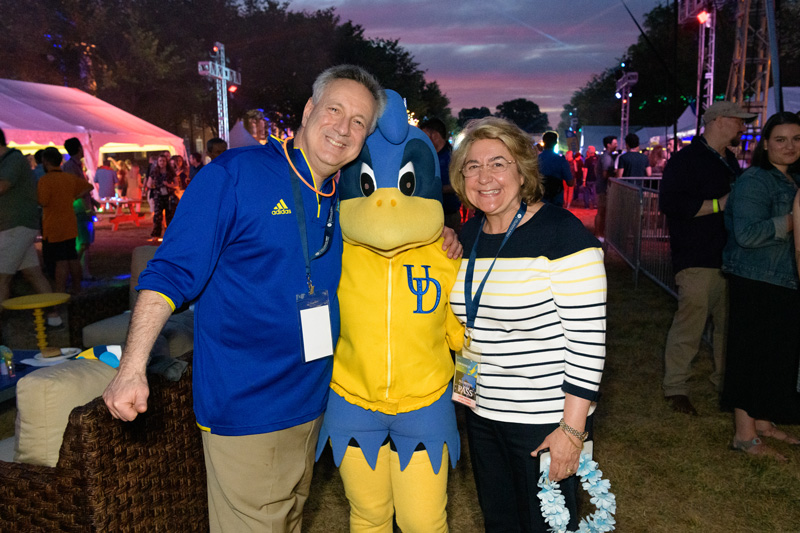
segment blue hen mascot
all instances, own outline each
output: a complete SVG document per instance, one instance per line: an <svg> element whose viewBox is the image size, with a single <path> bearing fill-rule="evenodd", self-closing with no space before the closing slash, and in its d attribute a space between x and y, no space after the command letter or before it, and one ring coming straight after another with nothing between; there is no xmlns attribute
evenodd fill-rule
<svg viewBox="0 0 800 533"><path fill-rule="evenodd" d="M405 533L447 531L446 514L447 456L454 467L461 450L449 385L454 371L449 349L460 350L464 330L449 308L449 296L461 261L448 259L442 248L443 215L439 164L433 145L424 133L408 124L405 104L398 93L387 89L388 105L358 158L342 170L340 181L340 220L344 240L343 267L339 293L342 327L335 353L331 391L317 450L317 458L330 439L334 460L339 468L349 502L351 531L392 532L395 509L398 526Z"/></svg>

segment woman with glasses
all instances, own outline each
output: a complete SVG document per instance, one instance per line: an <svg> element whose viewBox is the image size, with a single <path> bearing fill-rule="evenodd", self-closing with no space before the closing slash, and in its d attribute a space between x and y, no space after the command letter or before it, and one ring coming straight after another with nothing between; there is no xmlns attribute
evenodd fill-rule
<svg viewBox="0 0 800 533"><path fill-rule="evenodd" d="M592 415L604 366L606 282L602 251L596 238L567 210L541 201L543 193L536 152L528 135L507 120L491 117L469 123L450 166L450 180L464 205L480 212L464 226L461 237L466 255L450 299L453 310L466 327L465 348L459 356L477 363L475 403L467 410L467 433L479 500L487 531L547 531L537 499L539 471L538 453L548 448L551 454L550 479L559 481L571 515L570 530L578 527L576 472L583 443L591 435Z"/></svg>
<svg viewBox="0 0 800 533"><path fill-rule="evenodd" d="M795 259L793 205L800 183L800 120L795 113L780 112L767 120L753 155L752 165L738 178L731 191L724 211L728 240L723 252L723 271L729 275L729 319L725 377L722 406L734 410L735 432L731 448L748 454L768 456L780 462L787 462L787 457L763 441L761 437L800 446L800 440L776 427L773 423L800 424L800 394L797 390L798 364L800 360L800 283Z"/></svg>

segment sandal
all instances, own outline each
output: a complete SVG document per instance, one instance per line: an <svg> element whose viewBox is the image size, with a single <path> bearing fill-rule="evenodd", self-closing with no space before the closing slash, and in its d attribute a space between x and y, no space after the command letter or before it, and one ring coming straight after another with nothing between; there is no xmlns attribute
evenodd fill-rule
<svg viewBox="0 0 800 533"><path fill-rule="evenodd" d="M750 455L759 456L767 456L772 458L781 463L788 463L788 458L779 453L762 442L760 438L756 437L751 441L739 441L734 437L730 448L735 451L739 451Z"/></svg>
<svg viewBox="0 0 800 533"><path fill-rule="evenodd" d="M794 446L800 445L800 440L793 436L788 434L782 430L778 429L774 423L770 423L771 425L768 430L756 430L757 435L760 437L765 437L770 438L787 443Z"/></svg>

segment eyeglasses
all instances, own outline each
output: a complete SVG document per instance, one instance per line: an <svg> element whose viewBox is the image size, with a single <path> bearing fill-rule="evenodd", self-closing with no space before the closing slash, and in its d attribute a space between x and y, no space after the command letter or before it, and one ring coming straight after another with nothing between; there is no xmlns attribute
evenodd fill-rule
<svg viewBox="0 0 800 533"><path fill-rule="evenodd" d="M507 171L511 164L516 162L513 160L507 160L500 156L485 164L480 164L473 162L466 164L461 171L464 177L467 178L477 177L481 170L484 166L491 174L501 174Z"/></svg>

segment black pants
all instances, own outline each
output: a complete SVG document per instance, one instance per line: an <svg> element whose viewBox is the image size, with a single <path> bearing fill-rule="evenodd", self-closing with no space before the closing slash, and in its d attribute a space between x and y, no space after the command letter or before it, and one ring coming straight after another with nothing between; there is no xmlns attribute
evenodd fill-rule
<svg viewBox="0 0 800 533"><path fill-rule="evenodd" d="M537 483L540 477L539 460L530 455L552 431L558 428L558 424L533 425L493 421L479 416L467 409L467 431L471 460L479 502L484 517L486 533L527 532L547 533L548 529L541 512ZM576 530L580 519L577 507L577 493L580 479L574 475L559 482L570 516L569 530ZM591 432L592 417L588 417L586 429Z"/></svg>
<svg viewBox="0 0 800 533"><path fill-rule="evenodd" d="M177 205L177 198L171 195L160 195L155 197L154 207L156 208L153 217L153 230L151 234L152 237L161 237L162 233L162 225L164 220L164 216L166 213L166 226L170 224L175 212Z"/></svg>

